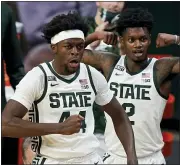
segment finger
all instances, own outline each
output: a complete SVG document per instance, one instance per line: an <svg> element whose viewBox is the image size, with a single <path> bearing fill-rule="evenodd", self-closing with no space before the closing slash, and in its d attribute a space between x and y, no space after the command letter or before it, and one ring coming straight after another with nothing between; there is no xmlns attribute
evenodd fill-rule
<svg viewBox="0 0 180 165"><path fill-rule="evenodd" d="M104 37L103 42L107 44L108 44L108 37L107 33Z"/></svg>
<svg viewBox="0 0 180 165"><path fill-rule="evenodd" d="M159 40L161 39L157 38L156 41L156 47L159 47L160 45L160 41Z"/></svg>
<svg viewBox="0 0 180 165"><path fill-rule="evenodd" d="M113 45L117 45L118 41L118 39L117 35L114 34L114 36Z"/></svg>
<svg viewBox="0 0 180 165"><path fill-rule="evenodd" d="M108 45L112 44L112 36L109 32L107 35L107 43Z"/></svg>
<svg viewBox="0 0 180 165"><path fill-rule="evenodd" d="M109 37L109 43L110 45L114 45L114 42L115 38L114 34L110 34Z"/></svg>
<svg viewBox="0 0 180 165"><path fill-rule="evenodd" d="M80 115L78 115L78 118L82 120L85 120L83 119L85 118Z"/></svg>

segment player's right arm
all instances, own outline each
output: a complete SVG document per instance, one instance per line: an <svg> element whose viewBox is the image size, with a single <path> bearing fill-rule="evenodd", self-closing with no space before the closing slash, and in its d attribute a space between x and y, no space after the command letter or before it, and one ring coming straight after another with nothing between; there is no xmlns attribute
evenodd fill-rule
<svg viewBox="0 0 180 165"><path fill-rule="evenodd" d="M26 74L26 75L21 81L17 87L16 91L14 95L8 102L2 114L2 136L5 137L13 137L17 138L22 137L41 136L51 134L71 134L79 132L81 125L81 120L83 120L82 116L76 115L72 116L68 118L65 122L59 123L33 123L29 121L26 121L22 119L30 108L32 104L35 100L39 98L42 93L43 87L43 83L44 76L41 70L37 67L31 71Z"/></svg>
<svg viewBox="0 0 180 165"><path fill-rule="evenodd" d="M92 66L98 70L102 71L105 77L107 76L104 74L108 73L108 72L110 68L114 63L116 61L121 57L117 55L109 52L98 51L94 51L87 49L85 49L83 54L82 61L84 63Z"/></svg>

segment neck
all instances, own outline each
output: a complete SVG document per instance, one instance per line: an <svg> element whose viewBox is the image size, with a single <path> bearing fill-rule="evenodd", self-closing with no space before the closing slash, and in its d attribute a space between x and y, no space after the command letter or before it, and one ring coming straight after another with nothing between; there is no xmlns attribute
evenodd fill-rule
<svg viewBox="0 0 180 165"><path fill-rule="evenodd" d="M58 60L54 59L52 63L53 68L58 74L63 75L69 75L69 74L65 69L64 65L63 64L59 64Z"/></svg>
<svg viewBox="0 0 180 165"><path fill-rule="evenodd" d="M131 59L126 56L125 60L125 64L127 71L133 73L134 72L138 72L143 69L148 65L148 59L145 60L140 62L135 62L131 60Z"/></svg>

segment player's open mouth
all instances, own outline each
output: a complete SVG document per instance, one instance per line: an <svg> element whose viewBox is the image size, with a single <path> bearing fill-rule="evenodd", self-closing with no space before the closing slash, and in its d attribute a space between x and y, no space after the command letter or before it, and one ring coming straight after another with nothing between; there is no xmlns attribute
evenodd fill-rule
<svg viewBox="0 0 180 165"><path fill-rule="evenodd" d="M76 60L71 60L69 63L70 67L75 68L79 66L79 60L78 60L74 59Z"/></svg>
<svg viewBox="0 0 180 165"><path fill-rule="evenodd" d="M139 57L143 55L143 51L142 50L138 50L133 52L136 57Z"/></svg>

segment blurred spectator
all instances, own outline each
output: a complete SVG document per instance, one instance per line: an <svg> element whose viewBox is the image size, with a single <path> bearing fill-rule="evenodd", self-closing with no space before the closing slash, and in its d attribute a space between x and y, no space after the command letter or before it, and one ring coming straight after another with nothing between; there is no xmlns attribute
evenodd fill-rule
<svg viewBox="0 0 180 165"><path fill-rule="evenodd" d="M6 70L10 80L12 86L14 90L17 84L18 84L25 74L23 65L22 60L22 54L19 43L17 37L15 22L12 10L10 9L8 5L2 2L1 5L1 57L1 109L4 109L6 103L5 88L4 61L6 65ZM17 139L11 138L2 138L2 164L16 164L17 162L17 147L18 143ZM14 149L13 150L8 148L9 146ZM8 158L6 157L8 154Z"/></svg>
<svg viewBox="0 0 180 165"><path fill-rule="evenodd" d="M120 1L114 2L104 2L100 1L102 2L96 2L97 8L96 16L93 18L89 18L90 22L90 30L89 32L91 33L95 31L102 31L104 30L109 31L113 31L112 26L116 17L118 17L123 9L125 8L125 2ZM95 41L87 47L89 49L105 51L109 51L115 53L115 54L119 54L120 53L118 48L113 47L110 45L105 44L103 41Z"/></svg>
<svg viewBox="0 0 180 165"><path fill-rule="evenodd" d="M19 12L20 19L24 26L24 30L30 49L35 46L42 43L45 43L44 39L41 36L41 32L42 28L41 28L44 24L48 22L55 16L59 14L65 13L65 14L71 10L76 10L83 16L94 16L96 11L96 7L95 2L75 2L77 1L71 2L37 2L33 1L35 2L17 2L17 5Z"/></svg>
<svg viewBox="0 0 180 165"><path fill-rule="evenodd" d="M24 63L25 71L26 73L32 69L33 68L37 66L41 63L45 62L49 62L49 61L53 60L53 58L54 56L49 44L41 44L35 47L30 50L25 58Z"/></svg>
<svg viewBox="0 0 180 165"><path fill-rule="evenodd" d="M27 165L28 164L32 164L32 161L35 155L35 152L32 151L31 146L31 139L29 136L28 138L24 138L22 144L22 157L23 163Z"/></svg>

